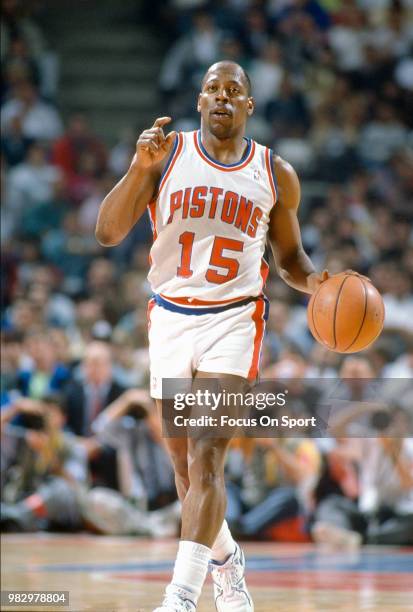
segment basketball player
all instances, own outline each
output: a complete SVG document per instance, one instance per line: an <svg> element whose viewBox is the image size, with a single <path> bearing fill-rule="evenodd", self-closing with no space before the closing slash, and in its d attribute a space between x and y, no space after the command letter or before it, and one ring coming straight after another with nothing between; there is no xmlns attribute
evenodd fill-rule
<svg viewBox="0 0 413 612"><path fill-rule="evenodd" d="M154 295L149 305L149 334L152 395L160 405L162 378L222 379L236 391L245 387L245 383L256 379L267 311L266 302L262 293L269 267L263 258L267 238L271 246L279 274L291 287L310 294L329 276L326 271L318 275L303 249L297 217L300 195L299 181L293 168L267 148L245 137L246 123L254 111L249 78L240 65L225 61L212 65L204 76L197 107L201 117L200 131L165 135L164 128L172 120L168 117L158 118L152 127L141 134L128 172L104 199L98 216L96 236L101 245L114 246L121 242L148 207L154 233L149 278ZM182 503L182 532L172 580L166 589L164 602L155 612L194 612L210 563L217 612L252 612L254 608L244 577L244 555L232 537L225 519L224 461L229 439L166 439L175 471L177 490Z"/></svg>

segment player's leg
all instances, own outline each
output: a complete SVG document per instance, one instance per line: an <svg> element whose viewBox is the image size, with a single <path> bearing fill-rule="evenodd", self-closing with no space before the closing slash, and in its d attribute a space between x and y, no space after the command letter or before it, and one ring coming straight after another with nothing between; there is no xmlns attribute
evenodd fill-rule
<svg viewBox="0 0 413 612"><path fill-rule="evenodd" d="M241 391L245 391L246 380L254 380L258 373L261 346L267 317L267 303L265 298L261 298L243 307L236 308L216 316L204 334L205 342L198 369L204 373L220 371L231 372L243 381ZM254 606L245 582L245 562L243 552L233 539L226 521L224 521L211 551L211 571L213 580L215 604L218 612L253 612Z"/></svg>
<svg viewBox="0 0 413 612"><path fill-rule="evenodd" d="M244 573L244 558L242 552L233 540L224 518L226 503L224 481L224 462L229 440L219 443L210 439L210 446L192 442L188 444L190 486L183 505L183 537L194 540L181 539L172 581L167 588L164 603L156 612L167 612L171 610L194 611L197 603L211 556L215 600L218 612L253 612L253 605L245 584ZM218 374L220 368L216 365L223 363L223 372L233 372L233 381L239 384L238 392L244 390L246 379L256 375L264 326L265 310L262 303L258 301L230 312L204 316L193 328L191 342L183 343L181 334L177 334L180 346L188 346L192 344L197 347L198 371L196 378L207 377L228 379L228 375ZM213 506L212 501L217 498L212 522L205 509ZM201 521L199 511L198 489L202 489ZM159 351L165 351L165 347L169 347L164 338L159 344Z"/></svg>
<svg viewBox="0 0 413 612"><path fill-rule="evenodd" d="M226 505L224 475L224 466L226 450L230 440L218 439L188 439L188 458L189 488L182 505L182 531L171 584L166 588L166 602L174 601L174 597L179 598L181 607L175 608L179 610L195 610L205 579L211 557L211 548L223 523ZM159 611L169 610L168 604ZM186 604L187 608L183 607L182 601Z"/></svg>
<svg viewBox="0 0 413 612"><path fill-rule="evenodd" d="M226 498L224 474L225 457L231 439L200 437L188 439L188 469L190 486L183 503L182 522L182 534L171 584L167 588L167 596L176 595L196 605L201 591L211 556L215 565L213 571L216 604L219 611L230 610L241 612L251 612L253 608L244 580L244 560L242 552L233 540L225 520ZM243 377L198 372L193 383L196 389L197 379L208 378L220 379L223 388L230 392L239 393L244 389L246 381Z"/></svg>
<svg viewBox="0 0 413 612"><path fill-rule="evenodd" d="M165 602L158 612L165 612L173 605L180 605L182 609L195 610L211 559L211 548L223 524L226 505L224 474L224 466L226 453L230 440L225 439L200 437L188 439L188 464L189 488L183 502L182 519L182 533L172 579L166 590ZM231 390L240 390L245 384L245 380L239 377L231 376ZM199 377L211 378L210 374L197 373L194 380L195 388ZM214 378L221 378L218 373Z"/></svg>
<svg viewBox="0 0 413 612"><path fill-rule="evenodd" d="M188 512L188 525L184 516L182 522L186 529L182 534L183 540L186 535L206 539L208 533L217 533L211 549L211 570L214 586L214 595L215 605L218 612L254 612L253 604L245 582L245 559L242 551L233 538L225 520L226 496L224 473L225 459L230 439L209 440L212 444L200 445L198 439L189 439L188 444L190 486L185 503L185 508ZM221 387L231 394L244 393L249 381L240 376L198 372L197 377L219 379ZM237 406L226 406L225 411L233 416L237 415ZM206 488L198 483L207 482ZM210 481L213 486L207 486ZM200 441L206 443L208 439ZM193 525L196 520L198 526ZM195 506L198 498L198 507ZM205 540L209 545L210 540ZM195 515L196 519L191 519Z"/></svg>
<svg viewBox="0 0 413 612"><path fill-rule="evenodd" d="M188 439L188 461L190 486L183 506L182 517L182 539L196 541L212 548L224 522L226 506L226 497L224 471L226 454L230 442L230 438L192 437ZM197 382L203 381L199 386L205 390L205 379L219 380L223 388L235 394L242 392L247 381L241 377L233 375L220 374L198 371L195 376L193 390L196 391ZM227 553L232 555L234 548Z"/></svg>
<svg viewBox="0 0 413 612"><path fill-rule="evenodd" d="M171 460L175 476L175 482L179 499L182 503L184 500L189 487L188 462L188 447L186 438L169 438L165 437L164 439L167 450ZM162 400L158 399L156 401L157 409L160 419L162 416Z"/></svg>

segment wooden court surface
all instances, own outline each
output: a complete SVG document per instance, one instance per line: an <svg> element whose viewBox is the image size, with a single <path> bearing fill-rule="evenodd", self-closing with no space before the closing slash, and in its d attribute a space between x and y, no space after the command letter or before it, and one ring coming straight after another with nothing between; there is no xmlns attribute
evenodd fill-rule
<svg viewBox="0 0 413 612"><path fill-rule="evenodd" d="M70 605L66 607L1 607L2 610L57 610L109 612L150 612L160 603L163 590L170 576L177 545L173 540L156 541L143 539L103 537L86 535L8 534L2 536L1 590L70 590ZM365 548L360 553L338 554L317 551L312 545L297 545L270 543L248 543L243 546L247 557L248 582L255 605L255 612L354 612L358 611L397 612L413 611L413 549ZM198 607L199 612L214 612L212 590L208 579Z"/></svg>

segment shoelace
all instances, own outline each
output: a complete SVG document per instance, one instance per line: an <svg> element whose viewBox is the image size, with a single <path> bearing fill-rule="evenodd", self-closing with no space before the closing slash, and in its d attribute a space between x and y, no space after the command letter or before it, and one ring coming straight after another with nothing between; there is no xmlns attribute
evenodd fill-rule
<svg viewBox="0 0 413 612"><path fill-rule="evenodd" d="M169 608L172 608L174 612L182 612L182 605L184 605L187 612L192 612L193 608L189 602L183 600L178 594L171 593L166 595L163 602L162 606L165 606Z"/></svg>
<svg viewBox="0 0 413 612"><path fill-rule="evenodd" d="M234 591L234 583L237 583L239 578L236 568L231 567L229 568L220 568L218 571L220 586L223 591L223 597L225 598L232 595Z"/></svg>

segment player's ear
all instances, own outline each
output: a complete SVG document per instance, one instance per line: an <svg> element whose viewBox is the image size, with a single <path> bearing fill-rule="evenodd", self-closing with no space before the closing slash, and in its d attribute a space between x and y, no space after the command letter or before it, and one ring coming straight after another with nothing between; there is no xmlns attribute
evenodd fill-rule
<svg viewBox="0 0 413 612"><path fill-rule="evenodd" d="M253 114L255 107L255 102L253 97L249 97L248 99L247 106L247 112L248 116L251 116Z"/></svg>
<svg viewBox="0 0 413 612"><path fill-rule="evenodd" d="M198 96L197 107L197 111L200 112L201 110L200 102L201 96L201 92Z"/></svg>

